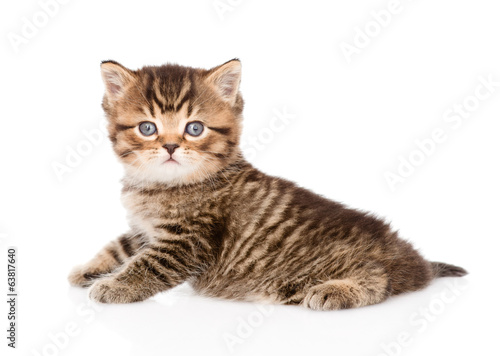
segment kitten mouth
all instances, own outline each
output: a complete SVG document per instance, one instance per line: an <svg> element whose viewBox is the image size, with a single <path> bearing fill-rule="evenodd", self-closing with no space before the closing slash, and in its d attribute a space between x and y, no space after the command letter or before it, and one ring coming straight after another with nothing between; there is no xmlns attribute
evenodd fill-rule
<svg viewBox="0 0 500 356"><path fill-rule="evenodd" d="M171 157L169 159L164 162L164 164L178 164L180 163L176 161L176 160Z"/></svg>

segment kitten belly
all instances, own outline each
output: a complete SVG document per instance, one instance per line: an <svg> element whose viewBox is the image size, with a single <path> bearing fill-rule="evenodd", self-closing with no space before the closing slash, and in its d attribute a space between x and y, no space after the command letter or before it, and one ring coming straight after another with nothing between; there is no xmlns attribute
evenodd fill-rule
<svg viewBox="0 0 500 356"><path fill-rule="evenodd" d="M280 301L276 294L276 289L272 285L277 283L269 283L263 278L233 271L225 275L221 275L215 271L207 271L202 275L189 281L190 284L197 293L208 297L212 297L235 300L256 302L263 303L276 303Z"/></svg>

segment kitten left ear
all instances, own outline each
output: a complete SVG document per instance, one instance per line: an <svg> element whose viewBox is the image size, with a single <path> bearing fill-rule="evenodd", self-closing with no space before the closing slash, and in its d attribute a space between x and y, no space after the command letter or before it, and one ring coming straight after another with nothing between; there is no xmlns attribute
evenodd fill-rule
<svg viewBox="0 0 500 356"><path fill-rule="evenodd" d="M232 105L234 104L238 93L241 76L241 62L237 59L233 59L217 67L211 69L208 74L206 81L214 87L220 95L222 99L228 102Z"/></svg>
<svg viewBox="0 0 500 356"><path fill-rule="evenodd" d="M103 81L106 87L106 92L111 99L116 99L120 97L123 93L127 85L134 80L133 72L120 64L114 61L102 61L101 64L101 73Z"/></svg>

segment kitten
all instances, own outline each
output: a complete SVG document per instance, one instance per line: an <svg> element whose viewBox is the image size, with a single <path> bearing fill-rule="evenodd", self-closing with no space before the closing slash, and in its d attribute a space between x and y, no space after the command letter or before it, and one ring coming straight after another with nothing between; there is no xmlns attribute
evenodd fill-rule
<svg viewBox="0 0 500 356"><path fill-rule="evenodd" d="M198 69L169 64L156 67L150 65L134 72L113 61L102 62L101 69L105 87L103 107L109 121L109 135L115 152L125 167L122 196L128 215L130 230L106 246L89 262L73 270L69 277L71 284L90 288L89 297L102 303L127 303L140 301L187 281L201 294L221 298L301 305L318 311L359 307L382 302L390 296L421 289L437 277L466 275L465 269L447 264L427 261L383 221L373 216L324 198L283 179L269 176L252 167L242 156L238 146L241 132L243 100L239 91L241 68L240 61L235 59L209 70Z"/></svg>

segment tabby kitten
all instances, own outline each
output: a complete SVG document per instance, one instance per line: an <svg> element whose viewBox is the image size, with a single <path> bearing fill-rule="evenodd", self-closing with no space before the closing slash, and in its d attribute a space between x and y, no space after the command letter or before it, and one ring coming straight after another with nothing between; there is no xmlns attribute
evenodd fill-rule
<svg viewBox="0 0 500 356"><path fill-rule="evenodd" d="M125 167L122 196L128 215L130 231L111 242L87 263L74 269L68 278L71 284L90 288L89 297L102 303L127 303L140 301L187 281L202 295L231 299L301 305L316 310L326 310L359 307L382 302L390 296L421 289L437 277L466 275L465 269L447 264L427 261L383 221L369 214L351 209L315 194L286 180L264 174L245 161L238 146L241 132L243 100L239 91L241 68L240 61L235 59L209 70L191 68L177 65L147 66L134 72L113 61L102 62L101 69L106 89L102 105L109 121L109 134L114 150Z"/></svg>

